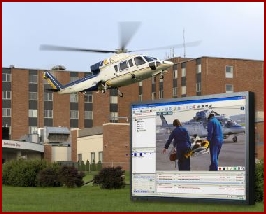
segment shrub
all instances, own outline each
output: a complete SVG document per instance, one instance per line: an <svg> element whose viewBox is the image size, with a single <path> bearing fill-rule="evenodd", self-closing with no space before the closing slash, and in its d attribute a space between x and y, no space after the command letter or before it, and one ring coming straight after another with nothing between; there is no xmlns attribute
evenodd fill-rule
<svg viewBox="0 0 266 214"><path fill-rule="evenodd" d="M101 169L101 170L98 175L95 175L94 178L93 184L96 185L100 185L101 188L106 189L120 189L125 187L124 175L125 171L124 169L123 171L121 166L119 166L115 168L113 167L108 167Z"/></svg>
<svg viewBox="0 0 266 214"><path fill-rule="evenodd" d="M100 171L102 169L102 165L101 161L98 161L97 166L97 171Z"/></svg>
<svg viewBox="0 0 266 214"><path fill-rule="evenodd" d="M35 187L37 183L37 176L40 171L46 167L48 163L46 161L40 160L25 160L21 159L19 160L14 160L6 162L3 166L2 173L2 184L13 186L22 187Z"/></svg>
<svg viewBox="0 0 266 214"><path fill-rule="evenodd" d="M258 202L264 201L264 160L261 160L260 162L255 165L255 201Z"/></svg>
<svg viewBox="0 0 266 214"><path fill-rule="evenodd" d="M59 167L58 166L56 167L49 167L42 169L39 173L37 177L37 185L41 187L57 187L62 186L59 180L58 171Z"/></svg>
<svg viewBox="0 0 266 214"><path fill-rule="evenodd" d="M71 166L61 166L59 170L58 171L58 179L62 185L64 185L68 187L80 187L84 185L83 176L84 178L85 174L84 172L79 172L75 167Z"/></svg>
<svg viewBox="0 0 266 214"><path fill-rule="evenodd" d="M92 162L90 167L90 171L96 171L96 164L94 159L93 162Z"/></svg>

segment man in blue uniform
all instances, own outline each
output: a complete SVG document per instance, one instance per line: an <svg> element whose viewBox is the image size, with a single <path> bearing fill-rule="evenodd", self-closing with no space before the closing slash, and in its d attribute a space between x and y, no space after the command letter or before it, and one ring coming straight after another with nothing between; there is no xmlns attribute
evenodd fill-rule
<svg viewBox="0 0 266 214"><path fill-rule="evenodd" d="M210 113L208 118L207 133L208 131L207 140L208 140L210 144L209 145L210 152L211 164L209 167L209 170L212 171L217 171L218 169L218 159L223 142L223 134L221 125L219 121L215 117L213 113Z"/></svg>
<svg viewBox="0 0 266 214"><path fill-rule="evenodd" d="M170 144L174 138L174 145L176 149L176 153L178 161L178 167L180 171L183 170L190 170L190 157L187 157L186 159L185 154L187 153L191 146L191 144L187 130L183 127L178 119L175 119L173 122L173 126L177 127L171 132L171 133L165 145L165 148L163 149L163 153L166 153L166 149L168 149Z"/></svg>

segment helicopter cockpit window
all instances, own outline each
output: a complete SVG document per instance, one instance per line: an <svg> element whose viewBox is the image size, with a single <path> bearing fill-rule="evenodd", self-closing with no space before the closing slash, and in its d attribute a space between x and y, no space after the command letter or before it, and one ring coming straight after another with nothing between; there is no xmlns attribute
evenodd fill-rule
<svg viewBox="0 0 266 214"><path fill-rule="evenodd" d="M127 68L128 68L127 61L123 61L125 62L121 62L120 65L120 71L122 71Z"/></svg>
<svg viewBox="0 0 266 214"><path fill-rule="evenodd" d="M228 120L226 124L227 127L231 127L232 125L236 125L236 122L231 120Z"/></svg>
<svg viewBox="0 0 266 214"><path fill-rule="evenodd" d="M145 64L145 63L144 59L140 56L139 57L135 57L134 60L136 65L140 65Z"/></svg>
<svg viewBox="0 0 266 214"><path fill-rule="evenodd" d="M148 62L155 61L156 59L152 57L146 56L144 56L145 60Z"/></svg>
<svg viewBox="0 0 266 214"><path fill-rule="evenodd" d="M118 65L114 65L114 68L117 73L118 70Z"/></svg>
<svg viewBox="0 0 266 214"><path fill-rule="evenodd" d="M128 62L130 67L134 66L133 65L132 59L131 58Z"/></svg>

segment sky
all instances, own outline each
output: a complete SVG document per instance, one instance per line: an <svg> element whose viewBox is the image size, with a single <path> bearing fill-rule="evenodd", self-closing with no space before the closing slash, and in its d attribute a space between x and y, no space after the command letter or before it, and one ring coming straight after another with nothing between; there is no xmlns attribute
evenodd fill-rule
<svg viewBox="0 0 266 214"><path fill-rule="evenodd" d="M154 2L149 3L139 2L91 2L73 3L69 2L55 3L2 3L2 67L13 65L18 68L49 69L56 65L64 65L68 71L90 71L91 65L111 56L111 54L75 52L49 51L40 51L40 44L46 44L73 47L114 50L119 48L119 21L138 21L142 23L126 48L132 50L170 46L174 44L183 44L183 36L186 42L202 41L199 46L175 49L174 52L170 49L141 52L136 53L145 54L162 59L166 59L173 56L184 56L194 58L205 56L229 58L238 58L264 60L264 3L228 2L208 3Z"/></svg>

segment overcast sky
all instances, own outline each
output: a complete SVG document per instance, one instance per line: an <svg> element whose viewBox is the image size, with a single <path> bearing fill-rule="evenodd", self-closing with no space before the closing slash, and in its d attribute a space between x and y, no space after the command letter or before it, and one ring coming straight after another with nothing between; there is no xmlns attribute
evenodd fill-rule
<svg viewBox="0 0 266 214"><path fill-rule="evenodd" d="M186 48L186 57L193 57L210 56L217 57L240 58L264 60L264 3L181 3L177 2L169 3L135 3L131 2L121 3L89 3L2 3L2 67L8 67L12 65L22 68L32 68L49 69L53 66L60 64L65 66L68 70L79 71L89 71L91 65L110 56L109 54L70 52L51 52L38 50L41 44L48 44L86 48L103 49L113 50L119 47L118 21L141 21L141 25L126 49L133 50L166 46L183 43L183 29L185 29L185 42L191 42L201 40L201 44L195 47ZM164 59L171 54L169 49L146 52L146 54ZM184 56L184 48L174 50L175 56Z"/></svg>

